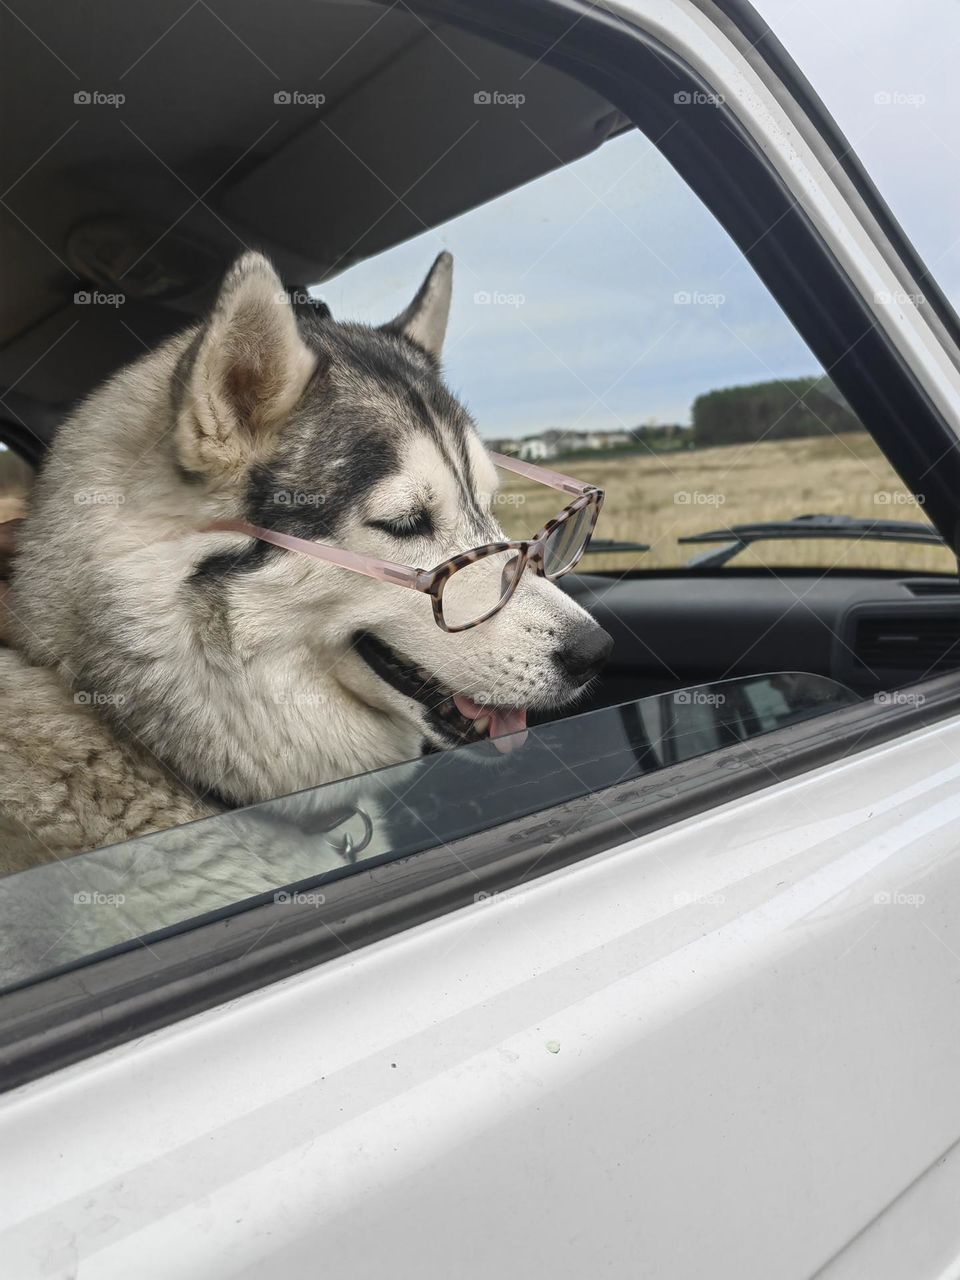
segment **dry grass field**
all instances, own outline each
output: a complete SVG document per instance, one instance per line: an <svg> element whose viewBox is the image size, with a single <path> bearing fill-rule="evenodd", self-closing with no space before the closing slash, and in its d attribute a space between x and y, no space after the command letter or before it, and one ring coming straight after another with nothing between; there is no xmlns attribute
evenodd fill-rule
<svg viewBox="0 0 960 1280"><path fill-rule="evenodd" d="M589 569L625 572L633 568L677 567L707 548L679 545L677 536L742 522L781 519L804 513L839 513L865 517L924 520L923 510L906 491L869 436L855 434L606 459L596 458L557 463L560 469L605 488L607 494L596 537L650 543L650 552L590 555L584 563ZM946 549L905 544L810 540L766 542L746 550L732 563L736 565L878 567L956 572L955 560ZM563 506L563 494L512 478L506 480L496 514L512 537L528 537ZM22 489L30 473L14 454L0 450L0 521L18 513L14 495Z"/></svg>
<svg viewBox="0 0 960 1280"><path fill-rule="evenodd" d="M0 522L16 518L22 513L21 496L29 486L32 474L26 464L22 462L18 455L7 449L1 449L0 454Z"/></svg>
<svg viewBox="0 0 960 1280"><path fill-rule="evenodd" d="M680 566L708 547L679 545L676 537L739 523L783 519L802 514L825 513L924 521L922 506L913 500L867 433L844 435L730 446L662 454L557 462L558 469L606 488L606 499L595 537L650 543L649 553L596 554L585 558L584 568L609 571ZM956 561L945 548L861 541L810 540L765 542L743 551L733 564L810 567L893 568L956 572ZM564 495L511 478L500 496L497 516L514 537L528 537L562 506Z"/></svg>

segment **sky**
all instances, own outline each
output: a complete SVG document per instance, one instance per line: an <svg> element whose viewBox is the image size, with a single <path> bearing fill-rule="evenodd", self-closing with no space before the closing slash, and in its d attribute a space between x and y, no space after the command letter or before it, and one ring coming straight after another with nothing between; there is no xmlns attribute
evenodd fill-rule
<svg viewBox="0 0 960 1280"><path fill-rule="evenodd" d="M443 361L449 383L466 402L486 437L527 435L549 428L614 430L650 421L688 423L694 397L716 387L820 373L819 365L723 230L646 138L634 130L570 165L342 273L319 290L337 317L381 323L406 305L437 252L448 247L455 258L454 300ZM960 306L960 102L953 63L960 44L960 2L951 0L758 0L756 6L812 82L951 301Z"/></svg>

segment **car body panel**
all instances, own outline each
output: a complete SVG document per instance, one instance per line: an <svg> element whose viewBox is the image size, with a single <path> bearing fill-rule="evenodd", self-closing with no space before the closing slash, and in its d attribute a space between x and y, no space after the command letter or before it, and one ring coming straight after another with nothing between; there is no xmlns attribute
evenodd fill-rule
<svg viewBox="0 0 960 1280"><path fill-rule="evenodd" d="M451 1275L804 1276L825 1265L942 1157L960 1137L960 911L960 718L953 718L609 851L236 1000L13 1091L0 1101L0 1143L6 1171L0 1249L10 1275L158 1276L311 1275ZM926 1225L941 1249L956 1257L958 1219L941 1214Z"/></svg>

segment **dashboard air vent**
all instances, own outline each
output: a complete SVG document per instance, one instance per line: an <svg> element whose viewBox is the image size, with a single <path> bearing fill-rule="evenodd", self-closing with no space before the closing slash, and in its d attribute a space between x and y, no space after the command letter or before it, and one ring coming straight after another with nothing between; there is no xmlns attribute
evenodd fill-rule
<svg viewBox="0 0 960 1280"><path fill-rule="evenodd" d="M876 673L883 671L911 671L923 676L960 668L960 610L943 614L871 616L860 617L857 621L853 647L857 657L868 669Z"/></svg>
<svg viewBox="0 0 960 1280"><path fill-rule="evenodd" d="M932 596L948 596L960 594L960 579L946 577L940 578L920 578L904 580L903 585L915 596L927 597Z"/></svg>

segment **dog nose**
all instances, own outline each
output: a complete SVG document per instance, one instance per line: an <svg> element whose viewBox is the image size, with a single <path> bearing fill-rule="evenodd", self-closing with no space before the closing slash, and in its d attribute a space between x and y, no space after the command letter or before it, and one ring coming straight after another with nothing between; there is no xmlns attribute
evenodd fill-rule
<svg viewBox="0 0 960 1280"><path fill-rule="evenodd" d="M585 684L601 670L610 657L614 644L612 637L598 625L594 624L588 629L578 634L577 638L563 649L556 652L554 658L564 674L578 686Z"/></svg>

